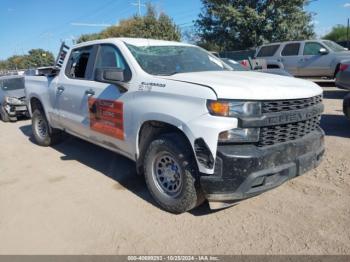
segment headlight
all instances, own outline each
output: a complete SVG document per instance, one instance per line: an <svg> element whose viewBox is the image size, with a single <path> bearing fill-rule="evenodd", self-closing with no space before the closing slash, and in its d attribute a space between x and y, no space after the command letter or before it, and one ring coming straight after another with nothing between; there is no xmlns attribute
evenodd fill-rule
<svg viewBox="0 0 350 262"><path fill-rule="evenodd" d="M5 97L5 100L7 104L16 105L20 105L24 103L20 100L14 97Z"/></svg>
<svg viewBox="0 0 350 262"><path fill-rule="evenodd" d="M232 101L215 101L209 100L207 103L208 111L209 109L210 114L217 116L232 117L256 116L260 116L261 114L261 103L257 102Z"/></svg>
<svg viewBox="0 0 350 262"><path fill-rule="evenodd" d="M234 117L238 118L243 117L258 117L262 115L261 102L237 101L224 101L226 100L218 101L213 101L209 100L207 104L208 109L211 115L217 116L230 117ZM231 130L225 131L219 134L219 142L224 143L253 143L259 141L260 132L260 128L236 128Z"/></svg>
<svg viewBox="0 0 350 262"><path fill-rule="evenodd" d="M219 134L219 142L224 143L250 143L257 142L259 141L260 129L258 128L246 128L244 129L240 128L236 128L231 130L225 131Z"/></svg>

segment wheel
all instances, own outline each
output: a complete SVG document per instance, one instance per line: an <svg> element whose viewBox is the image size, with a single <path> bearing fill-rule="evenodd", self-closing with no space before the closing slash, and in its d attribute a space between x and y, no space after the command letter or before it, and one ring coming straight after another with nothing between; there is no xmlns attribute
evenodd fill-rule
<svg viewBox="0 0 350 262"><path fill-rule="evenodd" d="M350 95L349 95L345 97L343 101L343 111L345 116L349 119L350 119Z"/></svg>
<svg viewBox="0 0 350 262"><path fill-rule="evenodd" d="M0 116L2 121L5 122L9 122L10 120L8 115L4 108L0 105Z"/></svg>
<svg viewBox="0 0 350 262"><path fill-rule="evenodd" d="M56 144L60 142L62 137L62 132L58 130L51 128L43 111L37 109L33 112L32 119L32 132L37 143L38 144L42 146L50 146Z"/></svg>
<svg viewBox="0 0 350 262"><path fill-rule="evenodd" d="M151 194L157 203L165 210L174 213L182 213L190 210L202 203L204 199L199 189L198 172L191 148L188 146L188 142L180 135L174 134L163 135L151 142L146 152L144 159L144 173L147 186Z"/></svg>

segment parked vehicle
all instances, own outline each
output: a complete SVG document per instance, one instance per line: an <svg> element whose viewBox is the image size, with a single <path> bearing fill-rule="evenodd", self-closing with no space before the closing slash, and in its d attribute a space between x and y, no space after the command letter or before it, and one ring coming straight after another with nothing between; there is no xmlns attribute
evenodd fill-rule
<svg viewBox="0 0 350 262"><path fill-rule="evenodd" d="M338 72L342 61L350 59L350 51L332 41L326 40L308 40L306 41L294 41L264 45L258 48L256 52L255 58L261 58L266 59L268 68L280 68L284 69L293 75L299 77L324 77L334 79Z"/></svg>
<svg viewBox="0 0 350 262"><path fill-rule="evenodd" d="M26 90L28 104L32 117L32 128L35 140L39 145L48 146L58 142L63 131L118 153L136 162L137 172L144 175L148 189L158 204L167 211L178 213L188 211L208 198L211 208L221 208L243 199L249 198L276 187L288 180L302 174L318 165L324 152L323 132L319 126L320 116L323 110L322 89L312 82L294 78L253 72L233 71L219 59L201 48L188 44L146 39L115 38L88 42L77 45L68 53L58 74L54 77L31 76L26 78Z"/></svg>
<svg viewBox="0 0 350 262"><path fill-rule="evenodd" d="M350 120L350 94L349 94L346 96L345 97L343 101L343 112L346 117Z"/></svg>
<svg viewBox="0 0 350 262"><path fill-rule="evenodd" d="M338 74L337 72L336 81L336 85L337 87L350 90L350 60L346 61L344 61L340 64Z"/></svg>
<svg viewBox="0 0 350 262"><path fill-rule="evenodd" d="M221 58L221 60L222 60L236 71L248 71L253 70L259 72L273 74L285 76L293 76L286 71L282 69L262 69L264 68L256 69L252 69L249 67L244 66L234 60L226 58Z"/></svg>
<svg viewBox="0 0 350 262"><path fill-rule="evenodd" d="M25 100L24 83L24 78L21 76L4 76L0 78L0 116L2 121L6 122L13 121L17 121L18 116L29 116Z"/></svg>

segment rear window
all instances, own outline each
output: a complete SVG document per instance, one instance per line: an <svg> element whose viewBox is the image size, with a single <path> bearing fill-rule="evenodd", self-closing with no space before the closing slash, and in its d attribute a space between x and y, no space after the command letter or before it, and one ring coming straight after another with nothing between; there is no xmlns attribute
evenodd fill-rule
<svg viewBox="0 0 350 262"><path fill-rule="evenodd" d="M260 51L258 52L257 57L265 57L274 56L280 45L268 45L270 46L265 46L261 47Z"/></svg>
<svg viewBox="0 0 350 262"><path fill-rule="evenodd" d="M287 44L284 48L281 54L283 55L281 56L297 56L299 54L300 44L301 43L290 43L292 44Z"/></svg>
<svg viewBox="0 0 350 262"><path fill-rule="evenodd" d="M22 77L18 78L16 78L2 79L0 81L0 88L5 91L9 91L13 90L24 89L24 78Z"/></svg>

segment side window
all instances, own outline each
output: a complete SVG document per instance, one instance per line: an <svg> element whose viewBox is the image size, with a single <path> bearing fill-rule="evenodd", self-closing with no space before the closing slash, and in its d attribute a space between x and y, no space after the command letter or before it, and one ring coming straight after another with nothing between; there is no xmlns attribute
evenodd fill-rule
<svg viewBox="0 0 350 262"><path fill-rule="evenodd" d="M257 55L257 57L267 57L274 56L280 45L271 45L267 46L264 46L262 47Z"/></svg>
<svg viewBox="0 0 350 262"><path fill-rule="evenodd" d="M306 42L305 45L303 54L306 55L319 55L319 52L321 48L326 48L320 44L316 42Z"/></svg>
<svg viewBox="0 0 350 262"><path fill-rule="evenodd" d="M4 79L2 83L2 89L5 90L9 91L14 90L23 89L25 88L24 83L24 78L20 77L19 78L15 77L15 78Z"/></svg>
<svg viewBox="0 0 350 262"><path fill-rule="evenodd" d="M68 77L78 79L85 79L88 77L86 76L88 64L92 52L93 46L88 46L90 47L85 47L73 50L70 56L65 72Z"/></svg>
<svg viewBox="0 0 350 262"><path fill-rule="evenodd" d="M95 67L96 69L109 68L116 68L121 69L123 70L128 69L127 65L124 59L119 50L115 47L111 45L102 45L100 48L96 61Z"/></svg>
<svg viewBox="0 0 350 262"><path fill-rule="evenodd" d="M300 44L301 43L290 43L292 44L287 44L284 48L281 54L283 56L297 56L299 54Z"/></svg>

